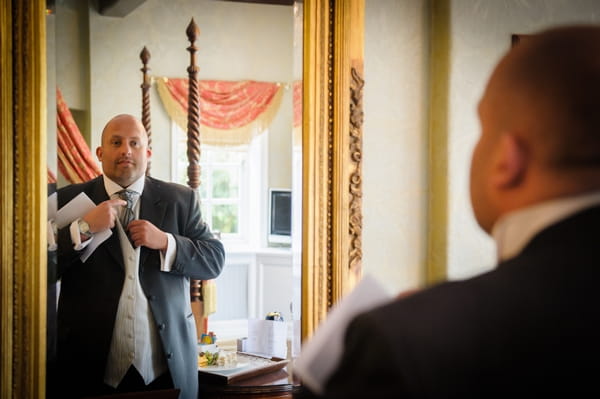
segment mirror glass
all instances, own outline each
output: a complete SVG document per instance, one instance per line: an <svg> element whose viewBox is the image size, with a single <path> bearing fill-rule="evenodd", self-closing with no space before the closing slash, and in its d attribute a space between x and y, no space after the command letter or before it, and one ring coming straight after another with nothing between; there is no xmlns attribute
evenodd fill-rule
<svg viewBox="0 0 600 399"><path fill-rule="evenodd" d="M58 188L71 183L65 176L71 172L55 160L67 157L60 145L64 132L57 128L57 88L74 123L91 150L91 159L99 166L95 153L103 126L114 115L128 113L141 117L142 104L140 52L145 46L151 54L148 66L152 82L150 91L151 143L153 150L149 173L158 179L186 183L186 132L179 127L159 95L156 82L163 78L186 78L190 57L186 29L192 18L201 30L195 44L198 79L230 82L251 81L277 83L281 101L266 111L262 123L250 130L253 138L247 142L228 146L202 144L201 162L202 172L200 191L204 218L221 237L226 249L226 265L222 274L216 280L216 309L208 318L208 330L214 332L221 343L248 336L248 319L264 319L269 312L279 312L288 327L288 347L299 349L302 168L301 127L302 27L302 2L282 1L278 5L247 1L189 0L102 1L56 0L49 3L47 17L48 103L48 145L49 175L55 176ZM56 301L49 287L49 310ZM49 318L49 331L53 324Z"/></svg>

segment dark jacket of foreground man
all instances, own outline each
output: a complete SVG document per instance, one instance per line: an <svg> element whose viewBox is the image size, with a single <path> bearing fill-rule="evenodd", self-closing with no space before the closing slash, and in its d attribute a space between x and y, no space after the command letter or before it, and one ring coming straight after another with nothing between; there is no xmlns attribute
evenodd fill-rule
<svg viewBox="0 0 600 399"><path fill-rule="evenodd" d="M548 227L536 235L518 256L500 263L495 270L465 281L448 282L366 313L356 318L347 330L345 354L340 367L327 384L325 398L433 398L548 397L551 393L566 397L583 397L600 390L596 365L600 356L600 207L593 207Z"/></svg>

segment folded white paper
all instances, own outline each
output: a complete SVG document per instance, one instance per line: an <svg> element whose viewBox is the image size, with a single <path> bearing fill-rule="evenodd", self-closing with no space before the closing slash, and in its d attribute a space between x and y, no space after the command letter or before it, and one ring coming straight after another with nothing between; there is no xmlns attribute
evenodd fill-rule
<svg viewBox="0 0 600 399"><path fill-rule="evenodd" d="M58 210L56 216L56 223L59 229L60 229L70 224L75 220L83 216L94 208L96 205L83 191Z"/></svg>
<svg viewBox="0 0 600 399"><path fill-rule="evenodd" d="M48 196L47 203L47 219L50 220L54 220L56 219L57 209L57 193L55 192Z"/></svg>
<svg viewBox="0 0 600 399"><path fill-rule="evenodd" d="M100 232L94 233L93 237L90 239L90 243L84 249L82 254L80 258L82 262L85 262L89 257L95 250L96 248L112 235L112 232L109 228Z"/></svg>
<svg viewBox="0 0 600 399"><path fill-rule="evenodd" d="M386 291L382 285L371 276L365 276L356 286L352 292L335 305L309 341L303 345L300 356L294 363L294 372L302 379L302 383L317 394L323 394L324 385L335 370L342 356L344 340L346 329L351 320L358 314L388 302L392 299L391 295Z"/></svg>
<svg viewBox="0 0 600 399"><path fill-rule="evenodd" d="M83 216L93 209L96 205L86 194L82 192L75 197L61 208L57 211L55 221L59 229L67 226L77 219ZM82 262L85 262L89 256L93 253L98 246L112 235L112 231L109 229L100 232L94 233L93 237L89 240L89 244L84 249L80 258Z"/></svg>

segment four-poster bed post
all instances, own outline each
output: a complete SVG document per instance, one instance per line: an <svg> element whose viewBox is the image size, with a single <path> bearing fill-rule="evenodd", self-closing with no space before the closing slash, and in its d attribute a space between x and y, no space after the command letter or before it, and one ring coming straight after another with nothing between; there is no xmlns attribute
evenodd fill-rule
<svg viewBox="0 0 600 399"><path fill-rule="evenodd" d="M191 44L187 49L190 53L190 66L187 68L189 85L188 94L187 152L188 162L188 185L195 190L200 186L200 132L199 89L197 74L199 69L196 64L195 54L197 49L194 44L199 34L199 29L193 18L187 28L186 33Z"/></svg>
<svg viewBox="0 0 600 399"><path fill-rule="evenodd" d="M186 48L190 53L190 64L187 69L189 78L187 139L188 173L188 185L196 191L200 185L200 132L199 87L197 78L198 70L195 55L197 48L194 44L199 34L199 29L193 18L185 31L191 46ZM143 73L142 94L142 122L148 134L148 145L151 146L150 100L149 90L151 86L151 78L148 76L150 53L145 46L139 55L143 65L141 69ZM196 321L198 337L207 332L207 319L204 314L202 291L202 280L191 280L190 281L190 296L192 309ZM145 174L150 176L150 161Z"/></svg>
<svg viewBox="0 0 600 399"><path fill-rule="evenodd" d="M150 54L145 45L140 54L140 58L142 62L143 66L141 70L143 74L143 81L141 85L142 93L142 123L148 135L148 145L151 150L152 148L151 144L152 140L151 134L150 103L149 90L151 86L151 81L148 72L150 69L147 65L150 59ZM151 159L148 159L148 162L146 171L146 175L150 176Z"/></svg>
<svg viewBox="0 0 600 399"><path fill-rule="evenodd" d="M199 34L199 29L193 18L187 28L186 32L190 45L187 49L190 54L190 66L187 68L189 85L188 94L187 152L188 162L188 184L192 189L197 190L200 185L200 121L199 98L199 87L197 77L198 69L195 56L197 49L194 44ZM202 293L202 280L190 280L192 309L196 322L199 339L202 333L207 333L207 319L204 313Z"/></svg>

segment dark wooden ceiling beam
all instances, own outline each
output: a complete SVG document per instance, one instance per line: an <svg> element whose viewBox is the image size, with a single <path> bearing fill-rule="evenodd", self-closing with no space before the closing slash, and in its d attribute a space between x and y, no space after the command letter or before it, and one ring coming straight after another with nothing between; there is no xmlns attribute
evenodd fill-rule
<svg viewBox="0 0 600 399"><path fill-rule="evenodd" d="M119 17L124 17L130 13L146 1L147 0L98 0L98 12L102 15L106 16Z"/></svg>

